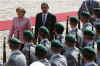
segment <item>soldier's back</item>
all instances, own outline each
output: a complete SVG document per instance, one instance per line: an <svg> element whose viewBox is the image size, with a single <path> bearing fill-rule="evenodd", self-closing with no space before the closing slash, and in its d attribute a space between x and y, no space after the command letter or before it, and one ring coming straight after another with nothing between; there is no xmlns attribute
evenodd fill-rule
<svg viewBox="0 0 100 66"><path fill-rule="evenodd" d="M30 64L38 59L36 57L35 54L35 48L36 46L32 43L28 43L24 46L23 51L24 55L25 54L27 60L27 64Z"/></svg>
<svg viewBox="0 0 100 66"><path fill-rule="evenodd" d="M51 65L47 58L42 59L38 60L46 66L51 66Z"/></svg>
<svg viewBox="0 0 100 66"><path fill-rule="evenodd" d="M8 60L7 65L8 66L26 66L26 59L24 55L21 51L17 51L13 53L12 53Z"/></svg>
<svg viewBox="0 0 100 66"><path fill-rule="evenodd" d="M51 66L67 66L67 62L66 58L62 55L58 54L56 54L52 56L50 60L51 64Z"/></svg>
<svg viewBox="0 0 100 66"><path fill-rule="evenodd" d="M66 53L65 51L64 55L66 58L68 62L68 66L77 66L78 62L79 49L75 47L71 48L66 48Z"/></svg>

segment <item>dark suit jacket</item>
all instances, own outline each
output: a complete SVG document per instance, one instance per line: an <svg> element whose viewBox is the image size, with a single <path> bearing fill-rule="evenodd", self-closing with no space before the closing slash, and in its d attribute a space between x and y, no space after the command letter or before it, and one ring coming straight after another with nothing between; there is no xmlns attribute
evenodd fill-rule
<svg viewBox="0 0 100 66"><path fill-rule="evenodd" d="M56 22L56 16L52 15L54 14L48 13L45 25L44 26L45 26L49 29L50 33L50 40L54 39L53 38L53 33L54 25ZM41 26L43 26L42 18L42 13L38 13L40 14L37 14L36 18L35 31L35 37L37 38L38 31Z"/></svg>

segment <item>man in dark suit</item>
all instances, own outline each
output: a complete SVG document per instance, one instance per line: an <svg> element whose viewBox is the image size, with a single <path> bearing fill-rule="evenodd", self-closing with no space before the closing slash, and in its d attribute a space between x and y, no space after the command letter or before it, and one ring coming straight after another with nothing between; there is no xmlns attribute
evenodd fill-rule
<svg viewBox="0 0 100 66"><path fill-rule="evenodd" d="M52 14L48 12L49 8L48 4L47 3L43 3L42 2L41 7L42 12L37 14L36 18L35 31L35 36L37 40L38 36L37 38L38 34L38 28L39 30L40 26L44 26L43 25L47 27L50 32L50 36L49 34L50 38L51 41L53 38L53 33L54 25L56 22L56 16L55 16Z"/></svg>

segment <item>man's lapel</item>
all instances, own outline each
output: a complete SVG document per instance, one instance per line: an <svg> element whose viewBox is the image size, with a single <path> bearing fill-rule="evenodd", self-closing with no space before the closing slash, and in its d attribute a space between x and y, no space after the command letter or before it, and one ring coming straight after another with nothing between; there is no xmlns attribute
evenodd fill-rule
<svg viewBox="0 0 100 66"><path fill-rule="evenodd" d="M49 14L48 12L46 19L46 23L44 24L48 24Z"/></svg>

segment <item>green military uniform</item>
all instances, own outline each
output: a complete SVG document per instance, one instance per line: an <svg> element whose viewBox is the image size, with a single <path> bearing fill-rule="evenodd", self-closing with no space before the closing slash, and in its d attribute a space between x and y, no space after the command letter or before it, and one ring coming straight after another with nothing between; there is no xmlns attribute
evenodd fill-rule
<svg viewBox="0 0 100 66"><path fill-rule="evenodd" d="M48 62L46 55L47 57L48 50L44 45L40 44L39 43L36 47L36 52L35 53L38 59L38 61L39 61L45 65L46 66L50 66L49 60ZM36 60L36 62L37 62L37 61ZM33 61L33 63L34 63L34 62Z"/></svg>
<svg viewBox="0 0 100 66"><path fill-rule="evenodd" d="M98 65L99 66L100 66L100 40L97 40L97 53L96 62Z"/></svg>
<svg viewBox="0 0 100 66"><path fill-rule="evenodd" d="M25 55L27 60L27 65L29 65L33 62L37 60L35 54L35 49L36 45L33 44L32 41L28 41L30 42L25 42L24 47L22 51ZM23 32L23 38L28 38L28 40L32 40L34 37L33 33L31 31L27 30Z"/></svg>
<svg viewBox="0 0 100 66"><path fill-rule="evenodd" d="M64 43L64 35L63 34L64 30L64 26L60 23L56 23L54 26L55 38L57 40L62 41L60 42Z"/></svg>
<svg viewBox="0 0 100 66"><path fill-rule="evenodd" d="M19 46L21 46L22 42L19 40L15 38L11 38L9 41L9 44L11 48L16 49L14 50L13 50L8 60L7 65L8 66L27 66L26 63L26 59L23 53L19 50Z"/></svg>
<svg viewBox="0 0 100 66"><path fill-rule="evenodd" d="M67 61L65 57L58 52L60 51L57 52L57 50L61 50L62 50L63 46L61 42L58 40L52 40L51 43L51 49L54 49L56 51L56 53L52 52L55 53L51 56L50 60L51 64L51 66L67 66Z"/></svg>
<svg viewBox="0 0 100 66"><path fill-rule="evenodd" d="M75 35L77 40L79 44L82 42L82 31L77 27L81 25L79 25L80 20L75 16L71 16L70 18L70 22L73 24L77 24L75 25L77 26L71 27L71 31L70 29L68 34L70 34Z"/></svg>
<svg viewBox="0 0 100 66"><path fill-rule="evenodd" d="M95 62L95 58L94 57L96 56L96 53L93 48L89 47L85 47L81 49L81 54L82 52L83 60L84 58L87 63L84 64L84 66L98 66ZM92 60L89 59L94 58ZM82 63L82 65L83 65L83 64Z"/></svg>
<svg viewBox="0 0 100 66"><path fill-rule="evenodd" d="M75 45L76 40L75 36L71 35L66 35L65 40L65 46L66 44L64 55L66 58L68 62L68 66L77 66L78 64L78 60L79 50ZM70 47L69 45L70 43Z"/></svg>
<svg viewBox="0 0 100 66"><path fill-rule="evenodd" d="M96 31L96 39L94 40L100 40L100 23L96 23L95 25Z"/></svg>
<svg viewBox="0 0 100 66"><path fill-rule="evenodd" d="M96 20L94 22L94 26L96 23L100 23L100 8L94 8L93 10L95 17L96 15Z"/></svg>

